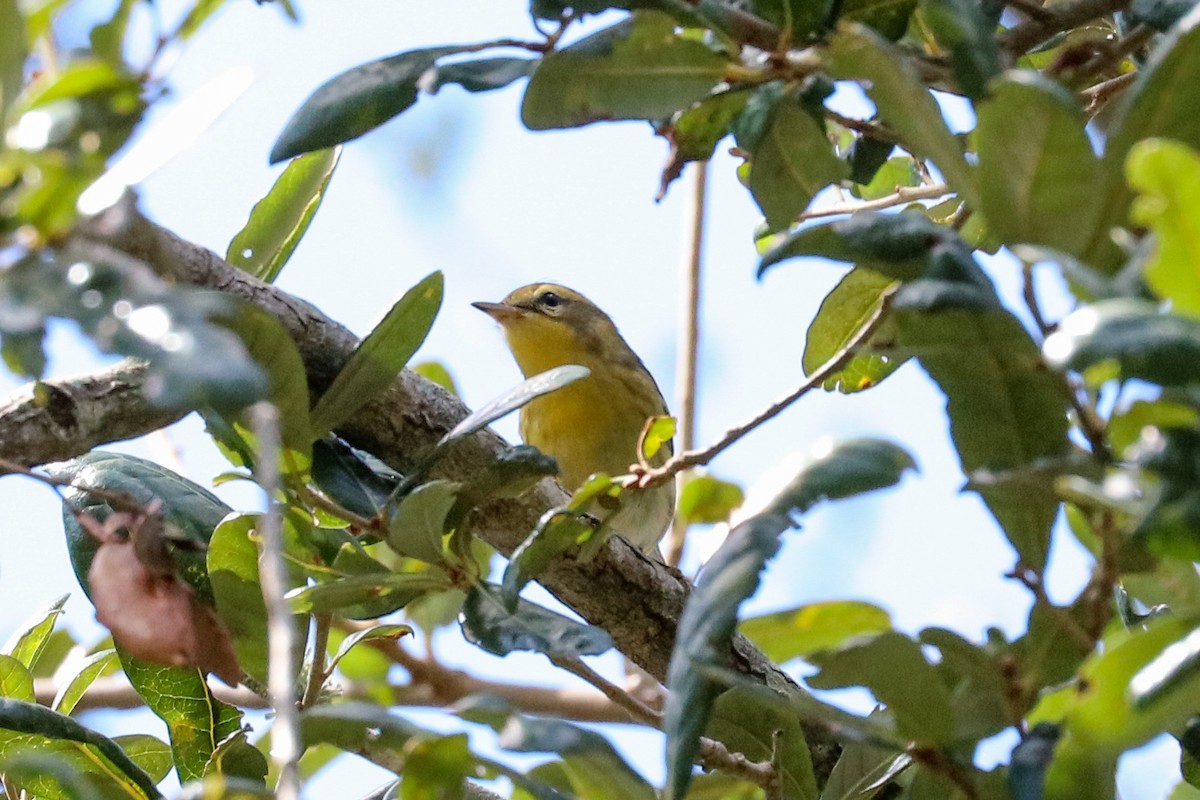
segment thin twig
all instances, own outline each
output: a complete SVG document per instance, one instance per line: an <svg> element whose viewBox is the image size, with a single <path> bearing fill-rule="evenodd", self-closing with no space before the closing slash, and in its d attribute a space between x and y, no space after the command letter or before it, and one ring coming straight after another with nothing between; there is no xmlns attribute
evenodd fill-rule
<svg viewBox="0 0 1200 800"><path fill-rule="evenodd" d="M655 727L660 727L662 723L662 713L645 704L623 689L594 671L577 656L546 654L553 664L579 677L597 689L612 702L628 711L634 720Z"/></svg>
<svg viewBox="0 0 1200 800"><path fill-rule="evenodd" d="M800 386L753 418L728 430L717 442L704 449L683 451L675 455L660 467L644 472L636 478L636 484L645 489L665 483L682 470L708 463L715 457L748 433L776 416L809 391L822 385L832 376L844 368L876 331L882 323L890 309L894 291L884 294L876 310L854 337L818 369L813 372Z"/></svg>
<svg viewBox="0 0 1200 800"><path fill-rule="evenodd" d="M260 581L267 613L269 666L268 671L268 693L277 717L273 727L271 753L279 774L275 796L281 800L299 800L300 782L298 762L302 752L298 712L295 699L293 652L295 637L291 610L285 596L288 580L283 548L282 517L278 498L281 488L281 478L278 467L281 452L278 411L269 402L259 402L250 409L251 423L259 448L256 464L256 478L266 496L267 508L259 523L260 555Z"/></svg>
<svg viewBox="0 0 1200 800"><path fill-rule="evenodd" d="M313 655L309 673L309 677L301 703L301 708L308 708L318 700L325 683L329 676L326 666L326 660L332 617L330 613L314 614L315 623L313 636L314 644Z"/></svg>
<svg viewBox="0 0 1200 800"><path fill-rule="evenodd" d="M951 192L950 188L944 184L934 184L911 187L898 187L894 193L877 199L854 203L834 204L804 212L796 220L797 224L813 219L854 213L863 211L884 209L923 199L933 199L943 197Z"/></svg>
<svg viewBox="0 0 1200 800"><path fill-rule="evenodd" d="M861 120L843 115L828 108L824 108L823 113L826 118L848 129L853 130L878 140L896 144L900 144L900 137L880 122L875 120Z"/></svg>
<svg viewBox="0 0 1200 800"><path fill-rule="evenodd" d="M1043 19L1029 21L1018 25L1001 34L1000 40L1001 46L1011 54L1021 54L1058 33L1075 27L1092 19L1126 8L1131 0L1073 0L1053 6Z"/></svg>
<svg viewBox="0 0 1200 800"><path fill-rule="evenodd" d="M783 730L774 730L772 734L772 742L770 763L772 768L772 785L766 788L767 800L783 800L783 783L781 779L783 758Z"/></svg>
<svg viewBox="0 0 1200 800"><path fill-rule="evenodd" d="M1042 337L1048 337L1055 327L1047 323L1041 310L1040 303L1037 296L1034 278L1033 265L1027 262L1022 262L1023 289L1022 294L1026 305Z"/></svg>
<svg viewBox="0 0 1200 800"><path fill-rule="evenodd" d="M1097 84L1081 91L1080 96L1087 101L1085 115L1090 118L1095 116L1112 98L1123 91L1139 77L1140 73L1135 71L1123 74Z"/></svg>
<svg viewBox="0 0 1200 800"><path fill-rule="evenodd" d="M70 480L57 478L33 470L16 462L0 458L0 478L5 474L17 474L45 484L56 491L60 488L71 488L105 500L116 510L139 514L147 513L147 509L127 494L123 492L108 490L98 487L79 487Z"/></svg>
<svg viewBox="0 0 1200 800"><path fill-rule="evenodd" d="M743 779L765 788L778 780L771 762L753 762L740 753L731 751L721 742L705 737L701 737L696 761L707 770L719 769L729 774Z"/></svg>
<svg viewBox="0 0 1200 800"><path fill-rule="evenodd" d="M689 450L695 447L696 399L698 378L699 316L707 185L708 161L696 162L693 171L693 190L687 250L683 266L680 321L681 345L677 352L676 379L676 415L679 423L677 443L680 450ZM665 551L666 564L677 567L682 558L686 542L687 525L681 518L675 518L668 535Z"/></svg>

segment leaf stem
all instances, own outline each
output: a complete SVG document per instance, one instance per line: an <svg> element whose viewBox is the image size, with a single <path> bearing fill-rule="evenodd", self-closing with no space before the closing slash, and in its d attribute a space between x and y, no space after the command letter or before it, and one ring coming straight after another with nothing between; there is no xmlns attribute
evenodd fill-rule
<svg viewBox="0 0 1200 800"><path fill-rule="evenodd" d="M838 203L804 212L796 220L796 224L814 219L832 216L851 214L862 211L885 209L923 199L935 199L943 197L952 191L944 183L910 187L898 187L894 193L872 200L853 203Z"/></svg>

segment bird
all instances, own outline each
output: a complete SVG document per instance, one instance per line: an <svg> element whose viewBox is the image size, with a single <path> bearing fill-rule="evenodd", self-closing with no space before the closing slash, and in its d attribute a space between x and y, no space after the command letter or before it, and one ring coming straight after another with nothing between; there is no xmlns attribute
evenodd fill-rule
<svg viewBox="0 0 1200 800"><path fill-rule="evenodd" d="M565 364L579 364L589 369L589 376L533 400L521 408L519 427L523 441L557 460L560 485L573 493L595 472L613 476L627 473L638 460L638 442L648 419L670 413L654 378L620 333L610 316L579 292L554 283L532 283L512 291L500 302L476 302L471 304L498 322L517 365L526 378ZM671 523L675 504L675 484L671 481L649 489L624 489L618 511L596 513L637 548L661 560L657 545ZM651 466L661 466L673 452L670 440L649 461Z"/></svg>

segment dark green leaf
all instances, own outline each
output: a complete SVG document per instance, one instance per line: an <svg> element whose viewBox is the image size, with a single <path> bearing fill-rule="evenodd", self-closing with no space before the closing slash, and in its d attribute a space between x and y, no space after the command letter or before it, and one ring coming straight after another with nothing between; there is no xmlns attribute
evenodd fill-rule
<svg viewBox="0 0 1200 800"><path fill-rule="evenodd" d="M950 51L950 61L957 83L967 97L977 100L985 96L989 80L1002 70L998 46L994 35L995 23L985 15L980 0L922 0L923 19L928 31L934 35L938 45Z"/></svg>
<svg viewBox="0 0 1200 800"><path fill-rule="evenodd" d="M419 559L428 563L440 563L443 559L443 536L447 531L447 516L455 504L459 493L459 484L447 481L432 481L421 486L404 498L388 522L387 541L390 547L401 555Z"/></svg>
<svg viewBox="0 0 1200 800"><path fill-rule="evenodd" d="M522 122L532 130L575 127L603 120L664 118L704 98L722 79L729 60L698 41L677 35L673 18L657 11L638 11L632 18L600 31L564 49L545 55L528 83L521 111Z"/></svg>
<svg viewBox="0 0 1200 800"><path fill-rule="evenodd" d="M437 91L447 84L457 84L469 92L484 92L503 88L520 79L530 76L539 62L535 59L504 57L493 57L436 66L432 91Z"/></svg>
<svg viewBox="0 0 1200 800"><path fill-rule="evenodd" d="M733 529L723 544L707 563L696 588L689 597L680 620L668 672L669 693L664 712L664 730L667 736L668 798L684 798L690 780L699 738L707 725L711 708L721 688L716 682L700 673L695 667L702 664L727 665L729 658L729 644L735 628L737 610L741 603L757 589L761 570L779 548L779 537L791 524L787 516L779 514L753 516Z"/></svg>
<svg viewBox="0 0 1200 800"><path fill-rule="evenodd" d="M226 260L262 280L272 284L299 243L321 203L339 158L341 148L335 147L302 155L289 163L265 197L255 204L245 225L232 239L227 250Z"/></svg>
<svg viewBox="0 0 1200 800"><path fill-rule="evenodd" d="M1045 357L1055 366L1081 372L1096 380L1105 378L1140 379L1165 386L1188 386L1200 381L1200 322L1180 315L1163 313L1153 304L1134 300L1111 300L1084 307L1067 317L1044 345Z"/></svg>
<svg viewBox="0 0 1200 800"><path fill-rule="evenodd" d="M336 704L321 704L305 710L301 716L301 732L303 743L307 748L319 743L332 744L345 751L357 754L387 769L398 772L403 770L406 749L413 740L433 736L432 732L420 728L400 717L388 713L385 708L361 701Z"/></svg>
<svg viewBox="0 0 1200 800"><path fill-rule="evenodd" d="M124 47L130 16L137 0L120 0L113 14L107 21L92 28L88 35L92 51L114 65L121 66L124 62Z"/></svg>
<svg viewBox="0 0 1200 800"><path fill-rule="evenodd" d="M313 93L287 123L270 154L270 162L275 163L311 151L327 148L357 138L404 111L417 100L419 79L442 57L463 51L463 46L444 46L414 50L364 64L342 73L324 84Z"/></svg>
<svg viewBox="0 0 1200 800"><path fill-rule="evenodd" d="M846 274L822 302L817 314L807 331L802 365L806 374L811 374L840 352L875 313L885 294L897 286L897 280L863 267L856 267ZM867 351L855 355L845 367L823 383L823 388L848 394L871 388L886 378L907 361L906 355ZM895 322L884 320L866 343L868 348L886 349L894 343L896 332Z"/></svg>
<svg viewBox="0 0 1200 800"><path fill-rule="evenodd" d="M314 442L311 472L313 480L322 491L347 510L368 518L376 516L383 510L389 497L400 481L400 476L377 459L344 443L338 439L328 437Z"/></svg>
<svg viewBox="0 0 1200 800"><path fill-rule="evenodd" d="M1138 141L1149 138L1172 139L1193 148L1200 148L1200 117L1188 111L1196 99L1196 90L1200 83L1200 60L1195 56L1200 50L1200 17L1188 16L1159 42L1147 63L1137 71L1137 81L1118 99L1106 145L1103 163L1107 183L1096 191L1107 200L1090 249L1080 256L1097 267L1114 269L1126 260L1125 254L1113 244L1109 234L1112 228L1126 225L1131 194L1125 182L1125 163L1132 148Z"/></svg>
<svg viewBox="0 0 1200 800"><path fill-rule="evenodd" d="M215 528L231 509L207 490L152 462L132 456L104 451L93 451L78 458L47 466L47 472L57 478L70 481L72 486L63 491L64 507L63 521L72 566L81 586L90 597L88 574L99 542L81 527L73 514L86 512L102 523L114 511L108 500L89 493L89 488L126 494L139 508L147 508L157 500L161 505L161 513L169 531L189 545L176 548L169 543L178 574L210 605L212 596L203 549L207 544Z"/></svg>
<svg viewBox="0 0 1200 800"><path fill-rule="evenodd" d="M147 734L128 734L114 737L114 740L129 756L136 763L157 783L165 779L174 765L170 745L155 737Z"/></svg>
<svg viewBox="0 0 1200 800"><path fill-rule="evenodd" d="M743 620L739 629L773 661L780 663L824 650L834 649L853 637L878 634L891 629L892 625L889 614L878 606L862 601L824 601L803 605L796 608L753 617Z"/></svg>
<svg viewBox="0 0 1200 800"><path fill-rule="evenodd" d="M759 277L772 266L790 258L801 257L821 257L838 261L851 262L890 278L903 280L916 278L928 262L931 251L937 244L954 239L954 235L922 214L905 213L895 214L859 213L846 220L804 228L787 237L764 256L758 268Z"/></svg>
<svg viewBox="0 0 1200 800"><path fill-rule="evenodd" d="M265 754L247 740L247 730L237 730L218 743L205 769L205 776L216 774L249 781L262 787L269 769Z"/></svg>
<svg viewBox="0 0 1200 800"><path fill-rule="evenodd" d="M711 158L719 141L729 134L731 124L745 107L750 95L747 91L728 91L707 98L679 114L666 133L676 151L674 158L681 164L688 161L703 161Z"/></svg>
<svg viewBox="0 0 1200 800"><path fill-rule="evenodd" d="M514 611L518 608L519 593L528 582L543 572L560 555L576 548L594 532L594 526L574 513L556 510L552 510L543 516L535 530L513 551L503 576L502 595L508 611Z"/></svg>
<svg viewBox="0 0 1200 800"><path fill-rule="evenodd" d="M1173 310L1194 316L1200 315L1200 235L1194 226L1194 220L1200 209L1200 155L1193 149L1173 142L1156 139L1140 142L1131 150L1127 164L1129 185L1139 193L1131 210L1131 219L1136 224L1148 227L1155 233L1154 251L1143 270L1146 281L1159 297L1169 301Z"/></svg>
<svg viewBox="0 0 1200 800"><path fill-rule="evenodd" d="M871 800L885 788L892 779L911 764L911 758L905 754L900 754L862 742L848 741L843 744L842 752L829 777L822 794L822 800Z"/></svg>
<svg viewBox="0 0 1200 800"><path fill-rule="evenodd" d="M111 780L129 786L129 797L162 798L151 778L112 740L84 727L74 720L36 704L8 699L0 699L0 756L5 756L25 747L51 752L64 758L78 759L80 765L92 762L90 769L84 768L87 772L108 773ZM97 759L103 759L107 764L96 764Z"/></svg>
<svg viewBox="0 0 1200 800"><path fill-rule="evenodd" d="M916 167L911 158L898 157L894 159L889 158L895 149L895 144L863 134L855 138L847 154L847 160L850 167L849 179L853 184L864 185L873 183L879 172L884 165L898 159L909 163ZM863 196L856 193L860 190L855 187L856 196Z"/></svg>
<svg viewBox="0 0 1200 800"><path fill-rule="evenodd" d="M999 657L994 656L987 646L978 647L952 631L938 628L927 628L919 634L921 644L937 648L941 656L937 669L946 685L950 687L954 706L955 736L960 741L980 740L992 736L1013 723L1009 706L1011 698L1011 682L1006 676Z"/></svg>
<svg viewBox="0 0 1200 800"><path fill-rule="evenodd" d="M722 480L708 473L694 473L687 476L681 491L678 504L677 517L684 524L713 524L727 521L734 510L741 506L745 498L743 490L736 484Z"/></svg>
<svg viewBox="0 0 1200 800"><path fill-rule="evenodd" d="M840 20L860 23L873 29L880 35L891 41L896 41L902 38L909 25L909 21L918 4L917 0L844 0L841 9Z"/></svg>
<svg viewBox="0 0 1200 800"><path fill-rule="evenodd" d="M11 635L8 641L0 649L0 653L13 657L27 669L33 670L54 629L57 618L61 613L69 595L63 595L48 607L37 613Z"/></svg>
<svg viewBox="0 0 1200 800"><path fill-rule="evenodd" d="M320 436L342 424L389 386L424 341L441 306L444 278L440 271L431 274L409 290L359 344L330 386L320 398L312 412L312 430L315 435Z"/></svg>
<svg viewBox="0 0 1200 800"><path fill-rule="evenodd" d="M810 753L798 717L778 702L778 694L764 687L759 692L740 687L725 692L715 701L704 735L723 743L732 752L740 753L752 761L770 761L775 754L779 759L779 800L816 800L819 793ZM773 736L776 732L780 736L778 751L774 752Z"/></svg>
<svg viewBox="0 0 1200 800"><path fill-rule="evenodd" d="M580 798L604 798L608 800L653 800L657 796L653 788L631 768L601 735L561 720L534 718L512 713L499 731L498 744L504 749L517 752L554 752L562 755L564 771Z"/></svg>
<svg viewBox="0 0 1200 800"><path fill-rule="evenodd" d="M1014 478L977 487L1026 566L1040 571L1047 557L1051 527L1059 505L1044 475L1031 471L1039 460L1062 458L1070 451L1065 391L1061 377L1047 368L1026 329L1008 312L997 308L983 311L955 310L931 313L914 310L897 313L901 346L915 354L946 396L951 433L964 473L973 477L979 470Z"/></svg>
<svg viewBox="0 0 1200 800"><path fill-rule="evenodd" d="M828 22L835 5L831 0L822 0L818 2L804 2L804 0L753 0L751 7L754 14L766 20L789 34L790 41L801 44L822 30Z"/></svg>
<svg viewBox="0 0 1200 800"><path fill-rule="evenodd" d="M809 685L820 690L864 685L879 701L886 704L894 715L901 735L922 741L948 745L953 739L954 716L949 692L932 665L925 659L917 642L897 632L886 632L864 642L852 642L837 652L813 654L810 659L821 668L819 673L807 679Z"/></svg>
<svg viewBox="0 0 1200 800"><path fill-rule="evenodd" d="M551 369L527 379L520 384L507 391L461 421L439 441L439 447L443 447L453 441L476 432L539 397L590 375L590 369L578 365L568 364Z"/></svg>
<svg viewBox="0 0 1200 800"><path fill-rule="evenodd" d="M830 68L836 79L860 81L868 85L867 93L875 104L880 118L902 138L901 145L916 156L932 160L951 187L973 207L979 206L974 171L965 160L961 146L946 126L939 107L912 66L908 57L868 28L852 24L841 27L833 38L828 55Z"/></svg>
<svg viewBox="0 0 1200 800"><path fill-rule="evenodd" d="M808 462L768 507L766 514L787 516L795 512L803 513L822 500L840 499L897 484L906 470L917 468L911 456L900 447L884 440L863 438L836 442L823 442L814 447Z"/></svg>
<svg viewBox="0 0 1200 800"><path fill-rule="evenodd" d="M992 97L979 105L979 123L975 133L979 156L980 209L986 216L990 230L1006 244L1032 243L1072 253L1082 253L1092 239L1104 198L1096 189L1102 179L1101 167L1084 128L1086 122L1075 97L1058 84L1030 71L1010 71L991 85Z"/></svg>
<svg viewBox="0 0 1200 800"><path fill-rule="evenodd" d="M502 657L513 651L525 650L572 656L602 654L613 647L611 637L600 628L580 623L521 599L515 612L510 612L506 606L501 588L490 584L478 584L469 591L460 616L460 623L464 636L470 641L486 651Z"/></svg>

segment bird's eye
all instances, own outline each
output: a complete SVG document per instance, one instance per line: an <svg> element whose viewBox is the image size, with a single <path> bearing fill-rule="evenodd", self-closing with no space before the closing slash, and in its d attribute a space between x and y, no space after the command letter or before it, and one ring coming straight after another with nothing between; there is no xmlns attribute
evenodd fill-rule
<svg viewBox="0 0 1200 800"><path fill-rule="evenodd" d="M538 304L546 308L557 308L562 302L562 298L557 294L551 291L548 291L541 294L538 298Z"/></svg>

